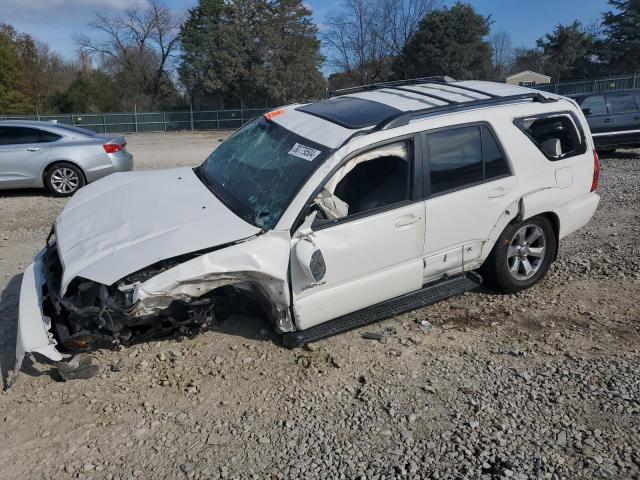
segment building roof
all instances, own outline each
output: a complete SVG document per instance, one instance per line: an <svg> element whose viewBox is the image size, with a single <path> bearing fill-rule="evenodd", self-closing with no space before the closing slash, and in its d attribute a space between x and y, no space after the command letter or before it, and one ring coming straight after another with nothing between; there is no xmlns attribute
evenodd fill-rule
<svg viewBox="0 0 640 480"><path fill-rule="evenodd" d="M545 79L548 83L549 81L550 83L551 77L546 75L528 70L524 70L526 71L519 72L509 76L505 78L508 80L513 79L522 76L534 76Z"/></svg>

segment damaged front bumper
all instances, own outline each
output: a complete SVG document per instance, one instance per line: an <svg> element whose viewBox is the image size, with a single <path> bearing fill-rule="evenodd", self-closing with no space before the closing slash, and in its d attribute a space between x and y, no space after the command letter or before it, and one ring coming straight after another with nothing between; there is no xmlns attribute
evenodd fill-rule
<svg viewBox="0 0 640 480"><path fill-rule="evenodd" d="M41 250L33 262L25 271L22 279L19 303L19 314L16 345L16 362L14 367L13 376L10 384L14 382L19 372L26 353L35 352L41 354L54 361L62 360L63 356L56 347L57 343L51 331L52 325L52 319L43 313L43 287L46 281L43 272L43 256L46 250Z"/></svg>

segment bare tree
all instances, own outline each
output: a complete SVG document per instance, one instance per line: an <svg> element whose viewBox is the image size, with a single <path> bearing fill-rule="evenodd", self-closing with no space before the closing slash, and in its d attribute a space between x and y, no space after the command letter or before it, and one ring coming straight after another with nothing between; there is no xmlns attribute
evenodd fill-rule
<svg viewBox="0 0 640 480"><path fill-rule="evenodd" d="M397 59L396 68L401 71L395 72L398 77L405 78L406 76L405 66L401 55L405 46L410 39L418 30L422 19L430 12L439 7L441 0L384 0L382 10L384 18L383 22L386 30L385 36L389 53Z"/></svg>
<svg viewBox="0 0 640 480"><path fill-rule="evenodd" d="M491 35L490 42L493 52L493 61L497 76L501 79L509 72L514 60L514 50L512 46L511 38L508 32L501 30Z"/></svg>
<svg viewBox="0 0 640 480"><path fill-rule="evenodd" d="M399 58L406 44L418 29L423 17L439 5L440 0L343 0L342 9L327 16L326 23L328 27L324 36L324 41L331 53L330 60L332 66L344 73L339 75L342 81L366 84L388 79L392 75L391 66L394 58ZM395 72L400 76L404 76L404 69L400 62L400 72Z"/></svg>
<svg viewBox="0 0 640 480"><path fill-rule="evenodd" d="M125 103L154 104L173 91L174 62L179 46L179 33L182 19L159 0L146 0L145 2L125 10L123 14L114 16L98 13L88 27L101 34L106 39L100 42L87 35L75 35L80 52L98 59L102 66L117 78L119 87L129 99L124 99Z"/></svg>

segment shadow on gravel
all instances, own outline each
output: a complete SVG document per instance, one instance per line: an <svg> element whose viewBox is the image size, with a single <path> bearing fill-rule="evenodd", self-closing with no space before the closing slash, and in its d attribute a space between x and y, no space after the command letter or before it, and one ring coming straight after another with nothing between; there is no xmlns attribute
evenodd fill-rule
<svg viewBox="0 0 640 480"><path fill-rule="evenodd" d="M42 197L55 198L44 189L39 189L14 189L0 190L0 198L21 197Z"/></svg>
<svg viewBox="0 0 640 480"><path fill-rule="evenodd" d="M14 368L16 338L17 328L19 292L22 279L22 273L11 278L6 287L0 294L0 375L2 378L2 387L7 383L9 371Z"/></svg>
<svg viewBox="0 0 640 480"><path fill-rule="evenodd" d="M614 152L599 152L599 159L637 159L638 155L637 150L618 150Z"/></svg>

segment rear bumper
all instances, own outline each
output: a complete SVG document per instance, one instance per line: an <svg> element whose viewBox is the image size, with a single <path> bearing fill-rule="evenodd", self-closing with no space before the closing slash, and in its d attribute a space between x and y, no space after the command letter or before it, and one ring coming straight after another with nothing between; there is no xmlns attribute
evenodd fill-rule
<svg viewBox="0 0 640 480"><path fill-rule="evenodd" d="M14 378L18 373L26 353L37 352L55 361L63 360L63 356L56 348L57 343L50 330L52 326L51 319L44 314L42 305L43 287L45 283L42 260L44 249L36 257L33 263L25 270L22 280L19 303L19 314L16 347L16 362L14 370Z"/></svg>
<svg viewBox="0 0 640 480"><path fill-rule="evenodd" d="M555 211L560 221L560 227L559 238L565 237L586 225L590 220L594 214L601 198L594 192L587 195L571 201Z"/></svg>

